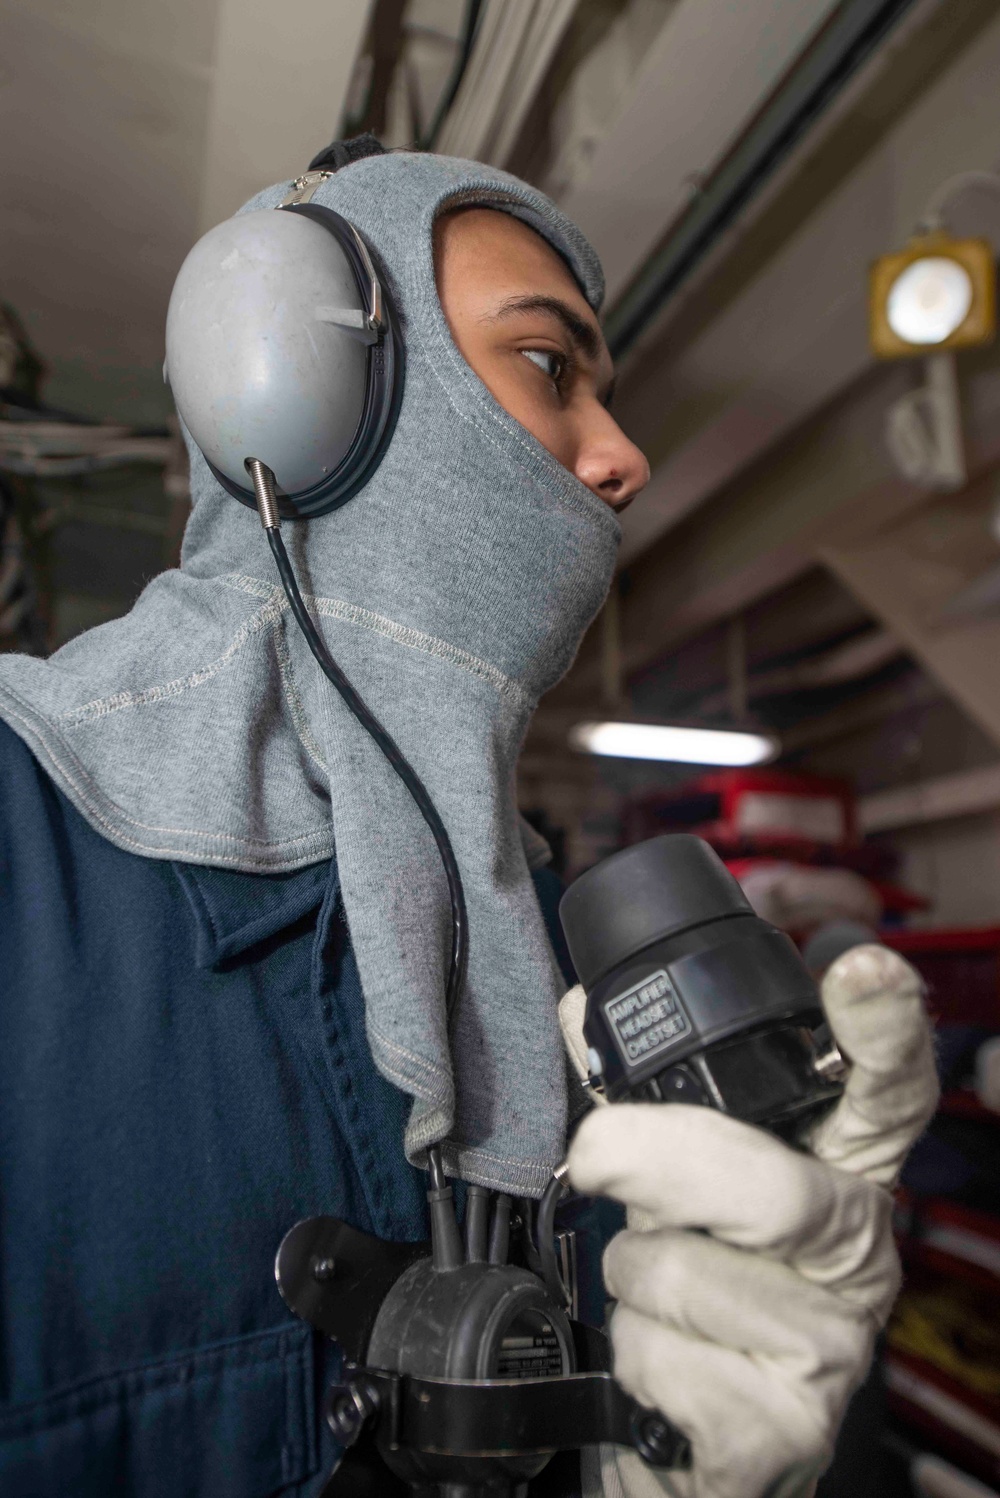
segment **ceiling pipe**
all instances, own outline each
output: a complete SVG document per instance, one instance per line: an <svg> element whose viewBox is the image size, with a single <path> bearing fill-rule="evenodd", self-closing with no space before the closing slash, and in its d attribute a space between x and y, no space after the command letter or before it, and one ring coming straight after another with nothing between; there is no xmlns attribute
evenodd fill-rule
<svg viewBox="0 0 1000 1498"><path fill-rule="evenodd" d="M707 182L658 250L647 261L605 320L605 335L613 358L619 359L630 350L691 271L752 198L916 0L847 0L789 73L738 144Z"/></svg>
<svg viewBox="0 0 1000 1498"><path fill-rule="evenodd" d="M756 672L746 677L743 689L747 699L818 689L838 685L871 675L903 654L903 646L885 630L873 629L842 644L792 665ZM722 711L732 706L732 683L728 687L699 699L695 711L700 716Z"/></svg>

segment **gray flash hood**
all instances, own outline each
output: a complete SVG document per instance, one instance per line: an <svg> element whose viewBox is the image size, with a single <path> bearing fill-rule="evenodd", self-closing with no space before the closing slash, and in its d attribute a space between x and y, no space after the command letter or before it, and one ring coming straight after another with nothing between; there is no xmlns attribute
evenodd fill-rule
<svg viewBox="0 0 1000 1498"><path fill-rule="evenodd" d="M565 1073L556 1010L561 985L532 887L515 801L514 764L537 698L564 674L608 587L620 534L614 515L495 402L453 345L438 299L433 274L432 224L442 206L465 203L496 207L524 219L560 250L595 308L603 292L598 261L582 236L545 198L517 180L474 163L427 155L395 154L358 160L325 182L314 197L352 221L378 253L402 315L408 369L398 425L382 463L361 493L327 517L282 528L303 591L334 656L407 755L434 798L454 844L466 888L470 931L470 967L449 1047L443 1001L450 940L447 890L433 841L404 788L318 671L289 615L257 517L224 492L192 446L193 507L179 568L153 580L129 615L72 640L49 660L0 656L0 712L90 824L115 845L139 855L255 872L289 870L337 855L344 903L365 995L369 1040L378 1069L415 1099L406 1139L408 1156L419 1163L428 1144L443 1140L447 1168L474 1182L523 1193L539 1192L565 1144ZM275 207L291 184L260 193L246 208Z"/></svg>

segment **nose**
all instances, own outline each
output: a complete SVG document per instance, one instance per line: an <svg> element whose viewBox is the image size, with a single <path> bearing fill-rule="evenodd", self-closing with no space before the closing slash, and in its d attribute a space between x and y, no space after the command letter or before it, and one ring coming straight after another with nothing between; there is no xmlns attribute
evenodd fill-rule
<svg viewBox="0 0 1000 1498"><path fill-rule="evenodd" d="M625 434L604 406L594 401L595 411L588 412L584 433L579 446L574 472L578 478L596 495L615 510L622 510L634 499L648 482L650 475L649 465L643 453Z"/></svg>

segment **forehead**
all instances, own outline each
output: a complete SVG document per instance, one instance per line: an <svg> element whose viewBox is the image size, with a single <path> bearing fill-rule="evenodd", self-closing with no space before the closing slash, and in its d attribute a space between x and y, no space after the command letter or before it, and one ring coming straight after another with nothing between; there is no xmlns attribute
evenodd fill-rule
<svg viewBox="0 0 1000 1498"><path fill-rule="evenodd" d="M435 257L439 278L443 270L485 290L495 289L497 301L508 297L515 291L556 295L571 303L596 326L596 319L566 261L539 233L512 215L497 209L473 207L444 212L435 223Z"/></svg>

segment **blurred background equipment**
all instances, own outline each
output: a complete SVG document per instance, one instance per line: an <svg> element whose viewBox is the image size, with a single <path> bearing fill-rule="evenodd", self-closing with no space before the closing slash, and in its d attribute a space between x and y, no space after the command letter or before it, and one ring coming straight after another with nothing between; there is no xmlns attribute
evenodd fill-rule
<svg viewBox="0 0 1000 1498"><path fill-rule="evenodd" d="M0 305L0 648L43 655L82 629L125 611L135 594L135 564L147 567L139 583L176 562L188 505L187 460L175 417L161 428L136 429L124 424L102 423L48 407L41 398L47 369L32 348L20 319L11 307ZM113 546L107 549L105 567L95 567L97 543L91 537L105 529L153 539L143 557L143 541L131 546L132 577L124 584L115 575ZM150 486L149 467L159 472Z"/></svg>

